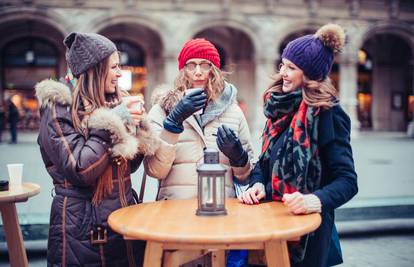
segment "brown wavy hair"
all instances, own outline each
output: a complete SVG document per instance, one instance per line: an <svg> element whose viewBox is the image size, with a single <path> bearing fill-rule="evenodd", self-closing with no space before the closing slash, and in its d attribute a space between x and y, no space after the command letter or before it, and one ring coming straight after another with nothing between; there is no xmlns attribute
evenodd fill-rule
<svg viewBox="0 0 414 267"><path fill-rule="evenodd" d="M80 75L75 85L74 90L71 111L72 120L75 130L87 137L88 131L82 124L82 120L85 116L89 116L96 109L106 106L105 83L109 69L109 56L96 65ZM92 202L95 205L99 204L107 194L112 193L113 186L112 179L112 164L108 164L103 174L99 178L95 186L95 190ZM124 159L120 159L121 164L118 168L118 175L123 175L126 168L126 162ZM121 90L116 86L115 97L118 101L121 96ZM86 111L84 105L86 101L89 106Z"/></svg>
<svg viewBox="0 0 414 267"><path fill-rule="evenodd" d="M211 66L210 74L205 90L208 96L208 100L213 100L217 98L223 90L224 88L225 77L227 73L222 71L213 64ZM174 90L179 90L177 91L183 92L188 89L191 88L190 77L188 76L184 66L184 68L180 70L175 80L174 85Z"/></svg>
<svg viewBox="0 0 414 267"><path fill-rule="evenodd" d="M339 95L338 90L334 86L330 78L327 76L324 80L320 81L309 80L306 76L304 76L302 93L305 103L313 107L319 107L324 109L328 109L335 105L335 102ZM269 93L274 92L283 93L282 89L283 81L281 73L275 73L272 77L273 82L269 86L265 91L263 95L263 101L266 101L266 97Z"/></svg>

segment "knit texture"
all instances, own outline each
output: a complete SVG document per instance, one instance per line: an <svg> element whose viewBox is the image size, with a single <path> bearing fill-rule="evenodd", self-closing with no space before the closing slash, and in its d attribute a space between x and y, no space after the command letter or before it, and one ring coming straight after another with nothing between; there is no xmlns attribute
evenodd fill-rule
<svg viewBox="0 0 414 267"><path fill-rule="evenodd" d="M288 43L282 54L282 57L291 61L300 68L309 79L319 81L325 79L330 71L334 60L334 52L340 52L345 42L345 32L338 24L326 24L319 29L314 35L306 35L298 38Z"/></svg>
<svg viewBox="0 0 414 267"><path fill-rule="evenodd" d="M321 80L325 78L329 72L333 63L334 55L333 51L329 48L323 45L322 41L319 39L314 37L314 35L307 35L296 39L290 42L283 51L282 58L285 58L291 61L300 68L309 79L314 80Z"/></svg>
<svg viewBox="0 0 414 267"><path fill-rule="evenodd" d="M304 197L304 204L306 211L307 214L316 212L320 213L322 207L320 199L317 196L313 194L306 194L302 197Z"/></svg>
<svg viewBox="0 0 414 267"><path fill-rule="evenodd" d="M64 39L64 43L67 49L66 52L66 58L68 65L74 76L78 77L78 76L97 64L104 59L110 56L113 52L117 51L115 44L107 38L101 35L94 33L80 33L72 32Z"/></svg>
<svg viewBox="0 0 414 267"><path fill-rule="evenodd" d="M181 70L189 59L200 58L208 60L218 68L220 68L220 57L218 52L216 48L212 43L205 39L201 38L196 38L198 39L193 39L186 42L183 47L178 56L179 70Z"/></svg>

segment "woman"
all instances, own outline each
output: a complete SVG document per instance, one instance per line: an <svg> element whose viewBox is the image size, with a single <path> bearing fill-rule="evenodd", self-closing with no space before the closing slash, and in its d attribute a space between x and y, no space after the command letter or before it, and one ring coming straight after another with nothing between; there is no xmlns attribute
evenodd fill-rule
<svg viewBox="0 0 414 267"><path fill-rule="evenodd" d="M107 218L112 211L134 203L131 185L130 174L135 171L143 160L143 156L153 154L158 145L143 118L143 111L130 108L139 100L121 101L121 91L116 84L121 76L119 65L119 53L113 43L103 36L91 33L71 33L64 39L67 63L72 72L77 78L72 95L68 85L50 80L41 81L36 87L36 93L41 105L41 120L38 142L45 166L53 180L55 195L52 202L47 255L48 266L142 266L144 243L126 241L108 227Z"/></svg>
<svg viewBox="0 0 414 267"><path fill-rule="evenodd" d="M341 26L329 24L320 28L315 35L309 35L298 38L290 42L283 51L279 73L274 76L274 83L264 92L264 113L267 119L263 135L262 153L250 177L250 187L240 198L245 204L257 204L262 199L282 201L293 214L321 213L322 222L319 228L296 244L290 243L289 248L291 260L294 266L326 266L334 218L334 209L349 201L357 192L357 176L355 172L350 141L350 120L338 103L338 92L332 84L328 76L334 59L334 53L341 50L344 44L345 34Z"/></svg>
<svg viewBox="0 0 414 267"><path fill-rule="evenodd" d="M226 178L226 197L235 197L235 191L233 185L233 176L240 182L245 181L251 170L251 160L253 156L250 140L250 134L246 120L236 101L237 95L237 90L235 86L225 81L220 68L220 59L217 49L208 41L204 39L193 39L185 43L178 57L178 66L179 72L173 89L167 91L152 108L148 115L153 128L159 135L164 142L168 143L168 150L145 159L146 170L149 175L161 179L158 200L197 198L197 176L196 168L202 161L204 148L217 148L221 150L219 162L227 166Z"/></svg>
<svg viewBox="0 0 414 267"><path fill-rule="evenodd" d="M220 155L220 162L228 167L226 174L226 196L235 198L235 192L233 186L233 175L240 181L245 181L251 169L250 161L253 155L250 142L250 134L246 120L236 101L237 91L235 86L225 81L220 70L220 59L217 49L208 41L204 39L194 39L185 43L178 57L179 72L173 89L166 92L150 110L148 117L154 129L160 136L162 140L169 144L165 152L146 158L145 163L148 174L161 180L158 199L181 199L197 197L197 178L196 165L202 162L204 148L219 148L223 151ZM233 144L227 145L216 141L217 136L223 139L232 133L238 135ZM200 110L202 114L193 114ZM198 88L188 93L192 88Z"/></svg>

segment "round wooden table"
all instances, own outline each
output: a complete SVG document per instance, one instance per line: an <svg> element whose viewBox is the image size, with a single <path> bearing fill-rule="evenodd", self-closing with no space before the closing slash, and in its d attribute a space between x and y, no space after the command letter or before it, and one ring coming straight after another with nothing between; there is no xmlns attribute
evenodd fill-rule
<svg viewBox="0 0 414 267"><path fill-rule="evenodd" d="M24 202L28 200L28 198L40 193L40 186L32 183L23 183L20 185L15 185L11 184L8 191L0 191L0 209L2 217L4 231L7 243L9 256L10 265L13 267L17 267L28 266L28 262L21 231L18 219L15 203L18 202Z"/></svg>
<svg viewBox="0 0 414 267"><path fill-rule="evenodd" d="M113 230L123 235L125 239L131 239L148 240L145 255L144 266L161 266L162 250L180 249L187 250L199 249L203 250L214 249L222 250L235 249L264 249L268 266L290 266L287 245L287 240L296 240L301 236L317 229L321 222L320 214L298 215L292 215L281 202L267 202L256 205L248 205L242 204L236 199L226 199L227 216L196 216L197 199L189 199L187 200L170 200L147 203L126 207L115 211L108 217L108 222Z"/></svg>

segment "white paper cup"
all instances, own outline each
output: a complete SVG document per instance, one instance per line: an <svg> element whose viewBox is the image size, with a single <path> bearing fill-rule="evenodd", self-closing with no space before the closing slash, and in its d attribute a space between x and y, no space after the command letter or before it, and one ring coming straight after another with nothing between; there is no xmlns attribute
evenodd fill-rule
<svg viewBox="0 0 414 267"><path fill-rule="evenodd" d="M201 88L188 88L190 89L186 89L185 94L188 94L196 90L203 89ZM201 109L193 113L195 115L201 115L203 113L203 109Z"/></svg>
<svg viewBox="0 0 414 267"><path fill-rule="evenodd" d="M125 96L127 97L122 97L122 100L125 102L130 101L132 98L133 100L137 99L141 100L141 101L134 103L130 108L138 111L142 111L143 105L142 98L138 96Z"/></svg>
<svg viewBox="0 0 414 267"><path fill-rule="evenodd" d="M9 183L18 185L22 184L23 165L24 164L17 163L19 164L7 164L8 171L9 177Z"/></svg>

